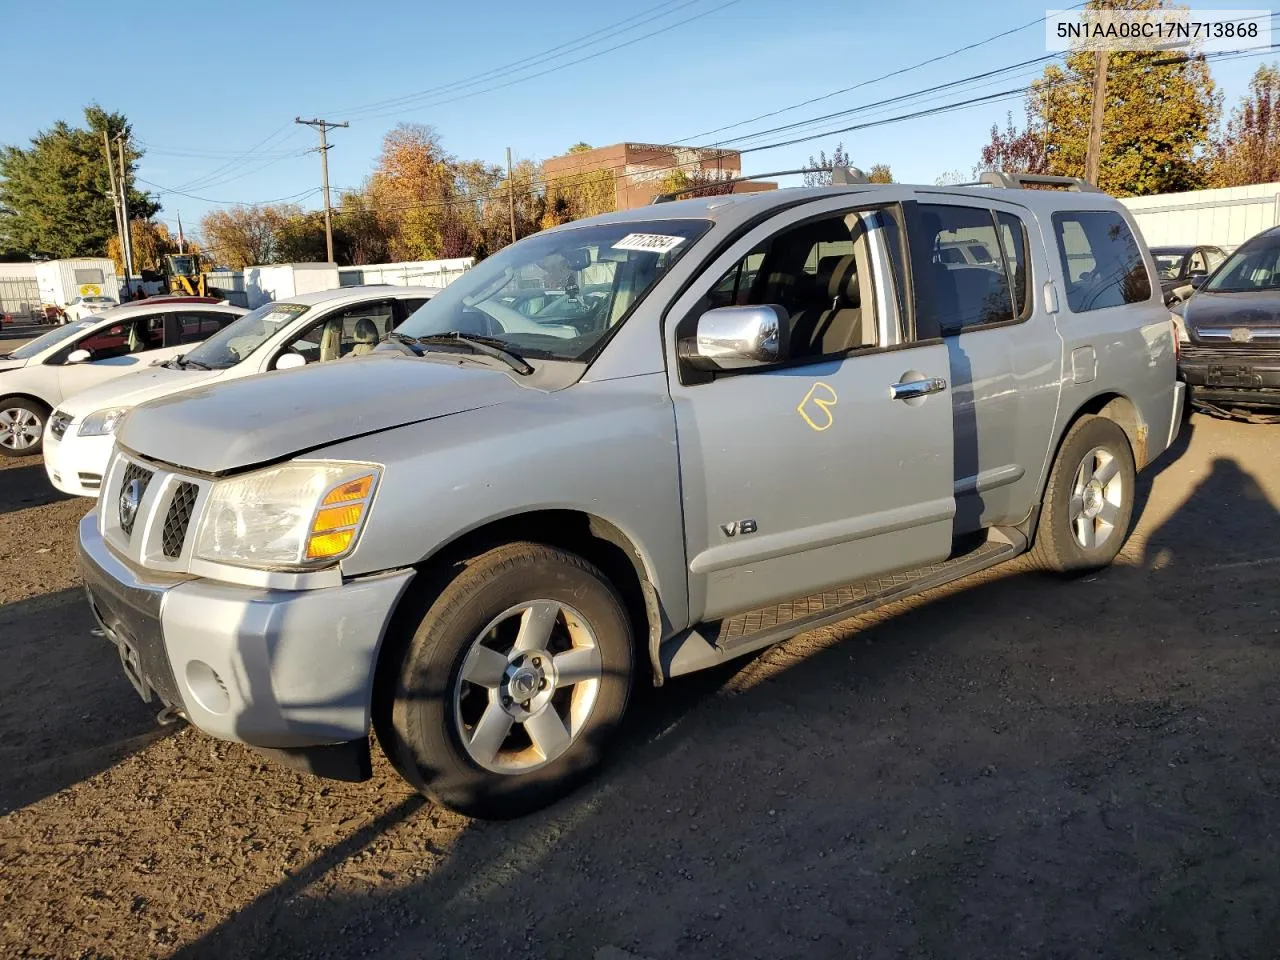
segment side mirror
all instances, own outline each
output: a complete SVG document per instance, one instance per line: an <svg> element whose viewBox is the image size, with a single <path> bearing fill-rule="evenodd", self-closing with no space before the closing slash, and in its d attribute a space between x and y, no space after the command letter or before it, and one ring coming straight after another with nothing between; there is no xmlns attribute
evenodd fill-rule
<svg viewBox="0 0 1280 960"><path fill-rule="evenodd" d="M1207 273L1201 272L1190 274L1188 278L1190 286L1194 289L1198 290L1203 285L1207 278Z"/></svg>
<svg viewBox="0 0 1280 960"><path fill-rule="evenodd" d="M279 370L291 369L301 367L306 364L306 360L302 355L294 353L286 353L279 357L274 365L274 369Z"/></svg>
<svg viewBox="0 0 1280 960"><path fill-rule="evenodd" d="M790 335L788 314L784 308L774 305L716 307L699 317L695 336L681 343L681 356L696 368L704 370L728 370L750 368L778 363L787 359Z"/></svg>
<svg viewBox="0 0 1280 960"><path fill-rule="evenodd" d="M74 351L69 354L66 360L67 363L82 363L91 360L92 356L90 351L82 348Z"/></svg>

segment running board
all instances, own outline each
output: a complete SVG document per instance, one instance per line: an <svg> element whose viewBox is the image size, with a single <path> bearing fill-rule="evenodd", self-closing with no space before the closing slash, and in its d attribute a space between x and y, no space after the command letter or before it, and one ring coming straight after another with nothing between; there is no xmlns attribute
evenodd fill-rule
<svg viewBox="0 0 1280 960"><path fill-rule="evenodd" d="M841 586L808 596L793 599L714 622L701 624L664 642L661 649L662 672L669 678L705 669L820 627L829 625L900 599L931 589L996 565L1022 553L1029 547L1026 538L1014 528L991 529L987 540L970 551L924 567Z"/></svg>

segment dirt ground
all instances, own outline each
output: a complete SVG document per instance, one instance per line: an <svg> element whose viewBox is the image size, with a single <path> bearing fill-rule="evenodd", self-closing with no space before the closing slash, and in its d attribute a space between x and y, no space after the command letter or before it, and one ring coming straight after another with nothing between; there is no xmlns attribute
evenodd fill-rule
<svg viewBox="0 0 1280 960"><path fill-rule="evenodd" d="M77 583L72 546L73 525L89 505L53 495L38 463L3 463L0 488L0 955L19 957L650 957L1277 957L1280 944L1280 427L1226 423L1196 415L1175 451L1142 477L1140 520L1117 567L1066 583L1011 565L833 628L805 635L749 661L642 696L604 773L571 799L521 822L473 823L416 799L379 758L374 781L358 785L319 782L184 728L159 729L93 627Z"/></svg>

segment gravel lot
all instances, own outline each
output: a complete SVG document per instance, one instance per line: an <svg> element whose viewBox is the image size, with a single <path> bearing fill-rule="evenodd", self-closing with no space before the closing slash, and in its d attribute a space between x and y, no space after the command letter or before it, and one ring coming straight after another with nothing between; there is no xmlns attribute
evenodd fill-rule
<svg viewBox="0 0 1280 960"><path fill-rule="evenodd" d="M379 760L373 781L353 786L309 779L184 728L160 729L123 677L113 651L95 636L76 578L71 535L88 504L54 495L38 463L0 463L0 955L27 957L259 956L488 957L1079 957L1275 957L1280 939L1280 681L1280 429L1194 417L1175 451L1142 477L1140 521L1119 565L1100 575L1063 583L1012 565L780 646L753 660L643 696L609 767L590 787L545 813L509 824L475 824L417 800Z"/></svg>

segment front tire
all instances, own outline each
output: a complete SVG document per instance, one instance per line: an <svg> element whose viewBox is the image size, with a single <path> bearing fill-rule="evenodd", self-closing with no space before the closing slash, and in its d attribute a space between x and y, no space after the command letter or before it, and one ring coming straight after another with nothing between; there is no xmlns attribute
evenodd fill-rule
<svg viewBox="0 0 1280 960"><path fill-rule="evenodd" d="M1055 459L1045 491L1031 558L1040 568L1059 573L1082 573L1108 566L1116 558L1127 537L1134 507L1136 468L1128 437L1118 425L1105 417L1083 416L1070 428Z"/></svg>
<svg viewBox="0 0 1280 960"><path fill-rule="evenodd" d="M0 399L0 456L11 457L33 456L42 453L44 428L49 412L48 408L35 401L19 398Z"/></svg>
<svg viewBox="0 0 1280 960"><path fill-rule="evenodd" d="M384 749L401 775L426 795L465 815L487 819L517 817L550 804L576 787L594 768L626 708L635 668L631 622L616 590L596 567L573 553L541 544L515 543L482 554L442 590L413 629L398 660L389 711L384 708L378 732Z"/></svg>

